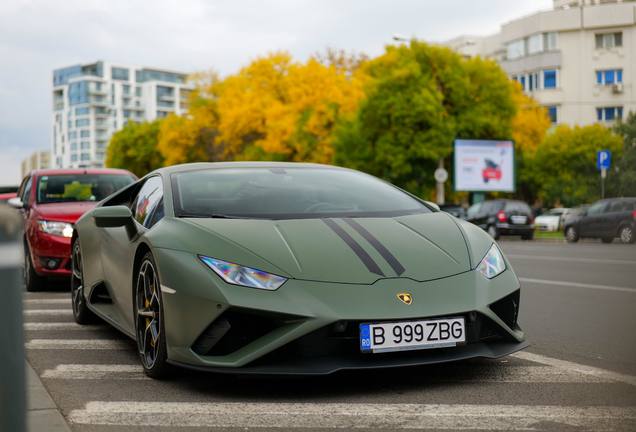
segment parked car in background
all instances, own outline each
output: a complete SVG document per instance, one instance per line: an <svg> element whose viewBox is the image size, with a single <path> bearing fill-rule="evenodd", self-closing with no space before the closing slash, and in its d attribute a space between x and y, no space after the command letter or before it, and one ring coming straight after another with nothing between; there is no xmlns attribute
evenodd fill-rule
<svg viewBox="0 0 636 432"><path fill-rule="evenodd" d="M606 243L611 243L613 239L618 237L622 243L631 244L636 240L636 198L619 198L600 200L593 204L587 209L581 211L578 215L567 220L564 225L564 233L568 242L576 242L581 238L599 238Z"/></svg>
<svg viewBox="0 0 636 432"><path fill-rule="evenodd" d="M525 240L530 240L533 238L535 227L533 214L528 204L521 201L502 199L496 200L489 200L474 204L467 210L466 220L478 226L488 232L491 237L496 240L502 235L519 235Z"/></svg>
<svg viewBox="0 0 636 432"><path fill-rule="evenodd" d="M466 211L462 206L461 204L457 203L449 203L439 206L441 211L447 212L448 213L458 218L464 218L466 215Z"/></svg>
<svg viewBox="0 0 636 432"><path fill-rule="evenodd" d="M55 276L69 277L71 273L71 239L73 231L73 225L79 217L105 197L132 183L138 178L129 171L114 169L81 169L51 169L32 171L24 179L15 198L11 199L7 202L18 210L24 221L24 247L25 279L27 291L38 291L45 286L47 277Z"/></svg>
<svg viewBox="0 0 636 432"><path fill-rule="evenodd" d="M0 203L5 203L10 199L15 197L18 195L15 193L2 193L4 194L0 194Z"/></svg>
<svg viewBox="0 0 636 432"><path fill-rule="evenodd" d="M554 232L560 230L560 223L562 214L569 209L565 208L553 208L535 218L535 224L538 231Z"/></svg>
<svg viewBox="0 0 636 432"><path fill-rule="evenodd" d="M582 211L588 209L590 206L590 204L583 204L566 210L561 216L561 228L563 228L564 227L566 222L572 218L578 216L581 212Z"/></svg>

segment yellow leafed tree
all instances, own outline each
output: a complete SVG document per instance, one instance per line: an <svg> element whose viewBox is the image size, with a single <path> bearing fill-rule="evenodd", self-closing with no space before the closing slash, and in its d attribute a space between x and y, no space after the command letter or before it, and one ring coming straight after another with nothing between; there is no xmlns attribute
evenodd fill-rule
<svg viewBox="0 0 636 432"><path fill-rule="evenodd" d="M534 152L539 144L545 136L547 131L551 125L546 109L541 106L537 105L534 99L524 94L520 84L514 84L513 98L517 107L517 112L512 122L513 134L513 138L517 150L522 152L529 151Z"/></svg>
<svg viewBox="0 0 636 432"><path fill-rule="evenodd" d="M219 141L227 145L226 151L235 153L237 159L266 159L326 163L330 162L334 152L332 144L332 130L339 117L351 114L357 109L359 100L364 96L362 86L364 79L356 72L346 71L333 65L327 66L314 59L308 60L306 64L295 63L288 53L278 52L256 60L237 74L213 85L209 92L218 96L216 103L219 115Z"/></svg>

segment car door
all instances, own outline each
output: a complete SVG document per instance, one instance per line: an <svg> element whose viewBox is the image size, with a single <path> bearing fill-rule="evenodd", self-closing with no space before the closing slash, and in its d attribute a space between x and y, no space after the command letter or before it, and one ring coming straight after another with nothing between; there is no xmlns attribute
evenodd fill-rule
<svg viewBox="0 0 636 432"><path fill-rule="evenodd" d="M134 313L132 292L135 283L133 271L135 253L143 236L159 219L152 217L162 208L163 188L161 176L153 176L148 178L131 199L131 210L138 235L130 239L124 227L110 228L103 228L101 236L102 264L107 281L105 282L114 302L122 313L123 323L130 331L134 332Z"/></svg>
<svg viewBox="0 0 636 432"><path fill-rule="evenodd" d="M601 237L602 235L601 225L602 221L602 216L608 204L608 201L599 201L590 206L585 216L581 216L579 222L579 235L582 237Z"/></svg>
<svg viewBox="0 0 636 432"><path fill-rule="evenodd" d="M623 207L623 200L611 200L606 207L605 211L600 217L600 229L602 236L613 237L617 235L618 227L619 225Z"/></svg>

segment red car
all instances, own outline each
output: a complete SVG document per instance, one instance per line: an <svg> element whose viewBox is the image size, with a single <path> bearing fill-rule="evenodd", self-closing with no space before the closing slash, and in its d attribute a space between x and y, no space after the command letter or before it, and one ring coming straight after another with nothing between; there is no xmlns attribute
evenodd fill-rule
<svg viewBox="0 0 636 432"><path fill-rule="evenodd" d="M27 291L37 291L44 287L48 276L71 276L71 241L73 226L77 219L101 200L137 180L136 176L129 171L116 169L81 169L51 169L32 171L24 179L15 198L10 199L8 203L19 210L24 222L25 279Z"/></svg>

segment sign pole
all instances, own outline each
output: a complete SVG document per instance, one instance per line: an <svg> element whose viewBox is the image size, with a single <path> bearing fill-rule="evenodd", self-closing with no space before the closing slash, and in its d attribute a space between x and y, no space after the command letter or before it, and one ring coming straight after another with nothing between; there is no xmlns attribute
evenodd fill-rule
<svg viewBox="0 0 636 432"><path fill-rule="evenodd" d="M606 176L606 168L602 168L601 171L602 184L602 188L601 199L604 199L605 195L604 190L604 183Z"/></svg>

